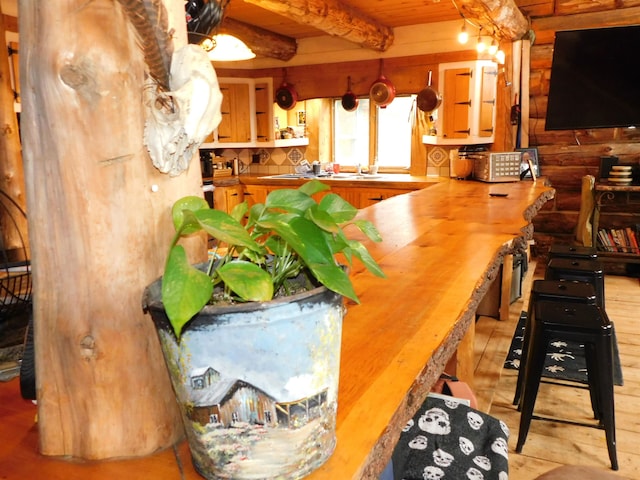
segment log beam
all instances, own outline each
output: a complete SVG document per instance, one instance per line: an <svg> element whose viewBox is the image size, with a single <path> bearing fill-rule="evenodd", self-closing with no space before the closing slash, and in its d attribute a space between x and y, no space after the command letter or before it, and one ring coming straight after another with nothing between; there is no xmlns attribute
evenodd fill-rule
<svg viewBox="0 0 640 480"><path fill-rule="evenodd" d="M394 38L393 29L376 21L360 11L337 0L244 0L247 2L300 23L312 26L331 35L337 36L370 49L382 52L387 50L393 42Z"/></svg>
<svg viewBox="0 0 640 480"><path fill-rule="evenodd" d="M530 29L529 23L513 0L460 0L459 5L460 12L466 17L476 19L483 25L491 25L493 30L491 33L498 38L509 41L513 41L521 39Z"/></svg>
<svg viewBox="0 0 640 480"><path fill-rule="evenodd" d="M297 41L293 38L278 34L265 29L226 17L218 29L218 33L229 34L235 36L244 42L256 55L268 57L286 61L291 59L297 53Z"/></svg>

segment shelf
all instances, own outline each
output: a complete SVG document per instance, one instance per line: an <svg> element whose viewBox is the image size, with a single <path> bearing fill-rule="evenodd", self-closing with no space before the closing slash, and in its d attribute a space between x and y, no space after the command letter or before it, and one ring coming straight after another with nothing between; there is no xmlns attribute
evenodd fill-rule
<svg viewBox="0 0 640 480"><path fill-rule="evenodd" d="M303 146L309 145L309 138L304 138L282 139L266 141L245 142L237 143L226 143L214 142L201 144L200 149L227 149L242 148L240 149L249 148L285 148Z"/></svg>

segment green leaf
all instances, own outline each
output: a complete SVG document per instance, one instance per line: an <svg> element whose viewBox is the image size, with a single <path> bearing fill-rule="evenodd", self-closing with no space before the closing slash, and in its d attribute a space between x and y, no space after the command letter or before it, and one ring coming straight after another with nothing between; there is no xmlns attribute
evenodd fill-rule
<svg viewBox="0 0 640 480"><path fill-rule="evenodd" d="M377 263L373 258L368 250L359 242L351 240L348 241L352 254L357 258L363 263L368 270L377 276L382 278L386 278L386 276L380 267Z"/></svg>
<svg viewBox="0 0 640 480"><path fill-rule="evenodd" d="M304 193L310 197L315 194L324 191L331 189L329 186L317 180L312 180L305 183L298 188L299 191Z"/></svg>
<svg viewBox="0 0 640 480"><path fill-rule="evenodd" d="M320 209L325 211L331 215L336 223L341 224L352 220L356 215L358 211L357 209L338 195L334 193L329 193L320 200L319 207Z"/></svg>
<svg viewBox="0 0 640 480"><path fill-rule="evenodd" d="M289 214L272 214L261 219L259 223L260 227L271 229L275 231L307 264L314 263L323 263L327 264L334 263L333 254L325 238L321 229L311 221L305 218Z"/></svg>
<svg viewBox="0 0 640 480"><path fill-rule="evenodd" d="M359 228L367 237L373 241L377 242L381 242L382 238L378 231L372 222L365 220L357 220L352 223Z"/></svg>
<svg viewBox="0 0 640 480"><path fill-rule="evenodd" d="M165 270L162 280L162 300L168 317L176 335L179 339L185 324L207 304L213 292L213 287L211 279L206 273L199 270L190 265L187 259L186 252L182 246L178 245L171 249L165 265Z"/></svg>
<svg viewBox="0 0 640 480"><path fill-rule="evenodd" d="M241 223L225 212L213 209L195 211L195 215L203 229L211 236L230 245L245 247L256 252L261 252L262 248L252 237Z"/></svg>
<svg viewBox="0 0 640 480"><path fill-rule="evenodd" d="M246 201L241 203L234 206L230 214L232 218L234 218L236 221L241 222L244 218L248 211L248 204Z"/></svg>
<svg viewBox="0 0 640 480"><path fill-rule="evenodd" d="M244 261L234 261L226 264L219 268L217 272L224 282L226 286L241 298L246 301L270 301L273 297L273 285L271 277L267 272L256 265L252 263Z"/></svg>
<svg viewBox="0 0 640 480"><path fill-rule="evenodd" d="M309 219L319 227L324 230L330 232L337 232L340 230L340 226L336 222L333 216L321 209L316 205L308 210L307 214Z"/></svg>
<svg viewBox="0 0 640 480"><path fill-rule="evenodd" d="M354 290L350 279L346 272L338 265L334 263L335 264L309 264L307 265L317 279L325 286L329 289L350 299L358 303L360 302Z"/></svg>
<svg viewBox="0 0 640 480"><path fill-rule="evenodd" d="M178 231L182 228L182 235L188 235L194 233L200 229L197 223L193 223L192 217L186 222L184 211L195 211L205 209L209 209L209 205L204 198L195 196L186 196L176 201L172 208L172 218L175 229Z"/></svg>
<svg viewBox="0 0 640 480"><path fill-rule="evenodd" d="M316 203L310 196L299 190L287 189L280 189L271 191L266 200L265 204L266 208L282 210L289 212L301 214L306 210Z"/></svg>

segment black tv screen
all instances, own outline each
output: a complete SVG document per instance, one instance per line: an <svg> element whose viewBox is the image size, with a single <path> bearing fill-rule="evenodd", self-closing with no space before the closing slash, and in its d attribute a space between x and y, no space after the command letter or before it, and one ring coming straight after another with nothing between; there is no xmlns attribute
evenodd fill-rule
<svg viewBox="0 0 640 480"><path fill-rule="evenodd" d="M640 38L640 25L583 30L557 31L555 37L545 130L566 130L640 126L640 81L636 72L639 66Z"/></svg>

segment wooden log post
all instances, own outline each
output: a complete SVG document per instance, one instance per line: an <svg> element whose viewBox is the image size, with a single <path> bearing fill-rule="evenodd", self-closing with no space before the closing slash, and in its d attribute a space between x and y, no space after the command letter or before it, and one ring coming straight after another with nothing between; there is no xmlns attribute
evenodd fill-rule
<svg viewBox="0 0 640 480"><path fill-rule="evenodd" d="M0 209L0 225L2 240L2 245L5 250L12 252L15 256L10 256L9 261L18 261L25 260L29 250L26 219L19 210L26 210L26 198L18 122L14 107L14 94L11 83L8 52L6 48L0 50L0 190L6 194L15 204L4 199L0 199L7 209ZM0 38L5 38L5 17L0 14ZM5 214L12 218L4 218Z"/></svg>
<svg viewBox="0 0 640 480"><path fill-rule="evenodd" d="M185 194L202 195L200 165L196 157L186 174L171 178L154 169L143 142L144 113L143 106L144 59L129 23L117 1L102 0L80 3L70 0L21 0L20 13L23 148L33 263L36 364L40 450L45 455L100 459L146 455L174 444L182 435L181 421L155 331L140 305L144 287L160 275L173 229L170 220L170 205ZM170 2L177 48L186 42L183 2ZM202 238L196 242L207 255Z"/></svg>

